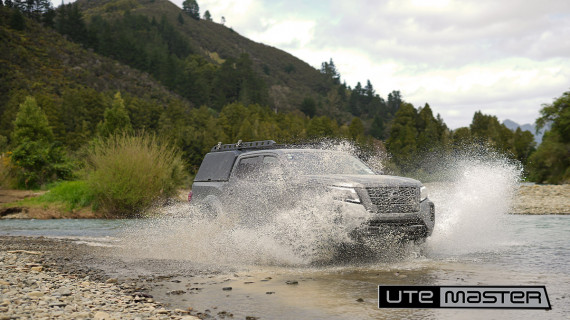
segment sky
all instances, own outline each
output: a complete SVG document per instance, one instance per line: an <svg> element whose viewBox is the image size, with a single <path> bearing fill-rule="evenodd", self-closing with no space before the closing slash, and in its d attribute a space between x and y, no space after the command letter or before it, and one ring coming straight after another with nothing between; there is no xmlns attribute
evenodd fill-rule
<svg viewBox="0 0 570 320"><path fill-rule="evenodd" d="M542 104L549 103L570 89L570 1L478 0L398 0L394 1L358 0L301 1L297 0L198 0L201 14L209 10L215 23L225 17L226 25L247 38L284 50L318 69L323 61L333 60L343 79L351 87L370 80L378 94L385 99L391 90L399 90L405 100L418 108L427 102L435 113L440 113L449 127L453 129L470 124L475 111L496 115L500 121L510 119L521 124L533 123L539 115ZM182 6L182 0L174 0L177 5Z"/></svg>

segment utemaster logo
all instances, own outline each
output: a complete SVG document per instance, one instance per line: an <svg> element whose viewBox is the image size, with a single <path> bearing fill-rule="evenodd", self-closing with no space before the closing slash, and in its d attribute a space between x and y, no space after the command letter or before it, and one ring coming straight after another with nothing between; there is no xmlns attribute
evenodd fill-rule
<svg viewBox="0 0 570 320"><path fill-rule="evenodd" d="M550 303L545 286L381 286L378 287L379 308L475 308L498 309L551 309Z"/></svg>

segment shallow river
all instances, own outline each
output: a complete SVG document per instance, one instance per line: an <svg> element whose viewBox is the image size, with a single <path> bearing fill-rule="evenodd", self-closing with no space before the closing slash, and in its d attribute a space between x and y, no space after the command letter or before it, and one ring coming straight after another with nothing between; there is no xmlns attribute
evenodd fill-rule
<svg viewBox="0 0 570 320"><path fill-rule="evenodd" d="M505 231L496 237L490 236L486 230L476 230L471 234L466 231L459 233L445 232L445 226L440 226L440 233L435 233L423 248L411 247L403 254L391 258L383 257L371 262L339 264L320 267L275 262L258 264L242 262L227 267L217 262L214 268L220 272L188 277L180 276L166 280L151 292L157 300L170 303L173 308L186 308L191 305L195 310L209 310L214 316L223 309L232 312L236 318L255 316L267 319L281 318L342 319L390 319L411 318L434 319L506 319L567 319L570 315L570 216L528 216L506 215L501 219L500 226ZM552 305L552 310L477 310L455 309L377 309L377 285L545 285ZM120 246L124 234L143 227L148 220L0 220L0 235L26 235L70 238L93 245ZM180 255L180 266L197 266L192 260ZM166 294L174 290L183 290L182 294ZM166 261L172 261L173 256L168 256ZM291 280L298 284L285 284ZM233 290L222 290L230 286ZM207 262L208 256L201 263Z"/></svg>

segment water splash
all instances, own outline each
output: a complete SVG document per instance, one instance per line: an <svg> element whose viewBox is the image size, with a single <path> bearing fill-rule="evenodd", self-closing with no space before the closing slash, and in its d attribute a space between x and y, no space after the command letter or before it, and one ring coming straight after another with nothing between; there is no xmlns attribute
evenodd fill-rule
<svg viewBox="0 0 570 320"><path fill-rule="evenodd" d="M161 208L161 217L147 220L124 233L121 254L142 258L186 260L213 266L262 265L299 266L332 259L338 248L352 243L349 233L372 215L359 205L338 204L326 193L297 194L304 205L286 206L271 215L270 223L243 223L243 216L230 212L213 218L205 216L202 208L183 203ZM489 150L467 148L463 152L441 156L430 155L432 161L431 172L440 182L427 184L430 192L430 199L436 204L436 224L434 232L427 242L427 257L460 255L493 249L509 240L508 224L503 220L508 212L521 175L520 166ZM419 249L413 246L397 247L395 243L387 241L380 243L370 243L368 253L376 252L382 261L417 258ZM321 148L356 153L355 146L345 143L322 143ZM378 159L386 159L386 154L377 154L368 158L380 167ZM263 215L263 202L259 210L246 213L252 217ZM282 192L285 185L276 184L273 193ZM239 201L249 201L248 197L240 196Z"/></svg>
<svg viewBox="0 0 570 320"><path fill-rule="evenodd" d="M432 236L428 241L429 254L450 256L468 254L483 251L494 251L512 240L512 232L506 218L510 210L519 185L522 172L520 164L486 148L477 147L463 150L461 153L441 160L441 174L446 176L446 181L430 184L430 198L436 205L436 227Z"/></svg>

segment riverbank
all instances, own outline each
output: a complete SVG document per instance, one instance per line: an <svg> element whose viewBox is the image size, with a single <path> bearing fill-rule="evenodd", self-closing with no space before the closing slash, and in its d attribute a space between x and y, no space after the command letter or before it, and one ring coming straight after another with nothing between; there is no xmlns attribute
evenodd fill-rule
<svg viewBox="0 0 570 320"><path fill-rule="evenodd" d="M45 206L28 206L15 204L19 200L38 196L46 192L39 192L20 190L4 190L0 189L0 219L43 219L76 218L84 219L95 218L106 218L103 213L94 211L89 208L76 209L71 211L57 205ZM566 215L570 214L570 184L563 185L521 185L517 193L511 213L512 214L523 214L540 215L559 214ZM186 201L189 190L181 190L175 200L182 201Z"/></svg>
<svg viewBox="0 0 570 320"><path fill-rule="evenodd" d="M536 214L540 215L549 214L561 214L566 215L570 214L570 184L565 184L563 185L523 185L519 188L513 208L511 213L516 214Z"/></svg>
<svg viewBox="0 0 570 320"><path fill-rule="evenodd" d="M91 266L95 256L86 253L94 250L70 240L21 237L0 237L0 315L0 319L128 319L178 319L191 320L200 319L193 312L191 307L184 309L171 309L155 300L148 292L147 279L111 278L101 270Z"/></svg>

